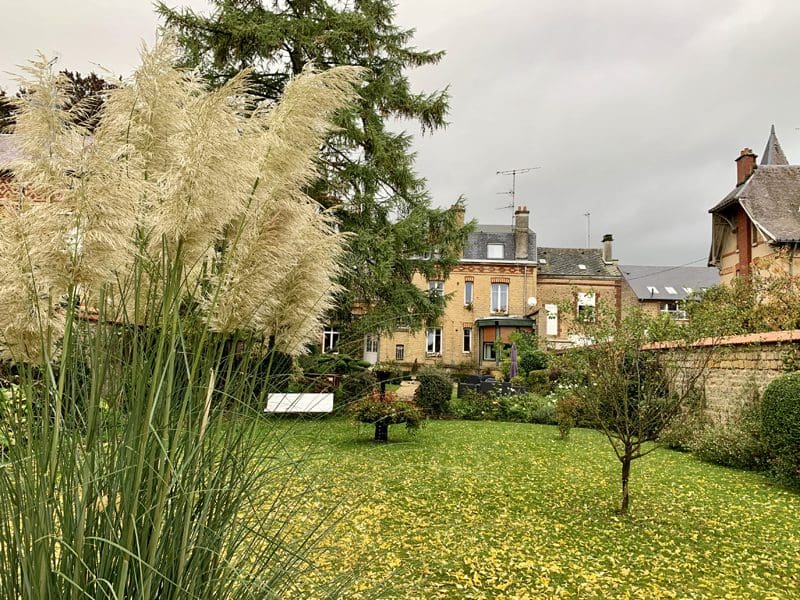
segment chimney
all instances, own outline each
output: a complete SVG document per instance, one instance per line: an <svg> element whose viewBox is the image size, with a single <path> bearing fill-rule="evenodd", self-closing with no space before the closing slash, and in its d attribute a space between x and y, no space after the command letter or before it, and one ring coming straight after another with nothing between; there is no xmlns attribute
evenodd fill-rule
<svg viewBox="0 0 800 600"><path fill-rule="evenodd" d="M737 186L740 185L750 177L756 168L756 156L750 148L745 148L741 150L740 155L736 160L737 166Z"/></svg>
<svg viewBox="0 0 800 600"><path fill-rule="evenodd" d="M453 211L456 223L459 228L463 227L465 223L465 209L464 205L458 202L452 206L451 209Z"/></svg>
<svg viewBox="0 0 800 600"><path fill-rule="evenodd" d="M602 251L602 255L604 263L609 264L613 262L613 254L612 250L613 236L612 234L605 234L602 239L603 246Z"/></svg>
<svg viewBox="0 0 800 600"><path fill-rule="evenodd" d="M529 235L529 212L526 206L519 206L514 213L514 224L513 228L515 249L515 259L528 259Z"/></svg>

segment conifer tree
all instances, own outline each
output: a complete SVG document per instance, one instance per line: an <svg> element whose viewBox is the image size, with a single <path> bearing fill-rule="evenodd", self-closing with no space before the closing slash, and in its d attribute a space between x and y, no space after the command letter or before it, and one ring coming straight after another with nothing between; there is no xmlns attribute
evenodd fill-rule
<svg viewBox="0 0 800 600"><path fill-rule="evenodd" d="M394 24L395 8L391 0L356 0L350 3L333 0L212 0L213 10L207 15L159 4L157 9L169 27L176 31L188 65L197 67L212 84L221 85L242 68L253 68L257 91L265 98L279 99L288 80L310 66L322 70L341 65L355 65L369 69L356 104L340 112L335 120L339 130L330 136L321 153L319 179L311 185L308 193L326 207L334 207L343 230L351 234L345 272L341 277L342 292L333 318L354 341L364 334L392 331L399 321L415 330L436 319L443 309L444 299L421 292L411 282L415 272L432 278L444 276L458 259L468 229L458 225L455 211L434 209L424 181L415 171L410 135L389 129L391 119L416 121L424 134L445 127L449 97L447 89L425 94L412 91L406 72L412 68L439 63L444 53L418 50L411 46L414 29L403 29ZM361 318L351 321L352 313L361 313Z"/></svg>

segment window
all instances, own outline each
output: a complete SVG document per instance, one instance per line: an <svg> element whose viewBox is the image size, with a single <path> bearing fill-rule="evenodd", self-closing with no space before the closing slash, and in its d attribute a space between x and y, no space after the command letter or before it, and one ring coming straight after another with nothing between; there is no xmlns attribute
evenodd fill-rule
<svg viewBox="0 0 800 600"><path fill-rule="evenodd" d="M428 282L428 287L430 297L442 296L444 292L444 281L440 280L432 280Z"/></svg>
<svg viewBox="0 0 800 600"><path fill-rule="evenodd" d="M465 281L464 292L464 305L471 305L473 302L474 281Z"/></svg>
<svg viewBox="0 0 800 600"><path fill-rule="evenodd" d="M463 345L462 350L466 353L470 353L472 344L472 328L463 328Z"/></svg>
<svg viewBox="0 0 800 600"><path fill-rule="evenodd" d="M689 287L684 287L683 289L686 293L687 294L691 295L693 292L693 288Z"/></svg>
<svg viewBox="0 0 800 600"><path fill-rule="evenodd" d="M427 331L427 343L426 350L428 354L441 354L442 330L441 328L429 328Z"/></svg>
<svg viewBox="0 0 800 600"><path fill-rule="evenodd" d="M547 260L543 258L539 258L538 260L539 264L545 265L547 264Z"/></svg>
<svg viewBox="0 0 800 600"><path fill-rule="evenodd" d="M340 332L331 327L325 327L323 334L323 353L338 353L338 347Z"/></svg>
<svg viewBox="0 0 800 600"><path fill-rule="evenodd" d="M594 321L596 308L596 295L594 292L582 293L579 292L577 296L577 314L578 320L586 322L587 321Z"/></svg>
<svg viewBox="0 0 800 600"><path fill-rule="evenodd" d="M665 289L668 294L672 294L673 295L677 294L676 290L675 288L670 286L666 286Z"/></svg>
<svg viewBox="0 0 800 600"><path fill-rule="evenodd" d="M660 292L659 291L656 287L652 286L647 286L647 289L651 296L654 294L658 294Z"/></svg>
<svg viewBox="0 0 800 600"><path fill-rule="evenodd" d="M587 268L585 264L578 264L579 271L580 270L586 270Z"/></svg>
<svg viewBox="0 0 800 600"><path fill-rule="evenodd" d="M495 347L493 342L483 342L483 352L482 356L484 361L490 361L488 360L496 361L496 356Z"/></svg>
<svg viewBox="0 0 800 600"><path fill-rule="evenodd" d="M395 360L399 361L403 361L404 359L404 344L397 344L395 348Z"/></svg>
<svg viewBox="0 0 800 600"><path fill-rule="evenodd" d="M378 353L378 336L367 336L365 342L365 352L370 353Z"/></svg>
<svg viewBox="0 0 800 600"><path fill-rule="evenodd" d="M487 259L504 259L504 244L487 244Z"/></svg>
<svg viewBox="0 0 800 600"><path fill-rule="evenodd" d="M558 306L554 304L545 304L546 318L546 335L551 336L558 336Z"/></svg>
<svg viewBox="0 0 800 600"><path fill-rule="evenodd" d="M688 316L682 302L678 301L671 301L662 303L661 313L668 315L676 320L687 320Z"/></svg>
<svg viewBox="0 0 800 600"><path fill-rule="evenodd" d="M507 312L508 308L508 283L493 283L491 286L491 312Z"/></svg>

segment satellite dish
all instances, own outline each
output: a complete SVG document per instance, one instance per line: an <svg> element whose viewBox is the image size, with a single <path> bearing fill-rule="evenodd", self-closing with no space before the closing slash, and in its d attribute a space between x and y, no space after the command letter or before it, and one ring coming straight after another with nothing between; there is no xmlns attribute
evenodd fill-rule
<svg viewBox="0 0 800 600"><path fill-rule="evenodd" d="M536 306L537 302L537 301L536 297L532 297L534 296L528 298L527 303L529 307L533 307Z"/></svg>

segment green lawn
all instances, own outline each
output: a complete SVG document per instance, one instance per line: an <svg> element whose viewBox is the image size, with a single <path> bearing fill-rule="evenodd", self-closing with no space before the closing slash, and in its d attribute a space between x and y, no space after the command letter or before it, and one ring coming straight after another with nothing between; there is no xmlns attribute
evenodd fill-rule
<svg viewBox="0 0 800 600"><path fill-rule="evenodd" d="M432 421L417 436L408 436L400 425L391 427L389 445L373 445L370 428L336 420L289 424L292 453L311 447L313 471L319 474L321 488L307 504L309 514L337 504L346 515L332 526L322 544L330 550L317 563L317 575L345 574L361 566L345 595L356 598L383 583L382 598L523 598L558 597L595 598L800 598L800 496L773 485L760 475L703 464L690 456L662 449L634 463L632 477L632 512L626 519L617 516L619 466L604 438L595 432L575 429L569 442L559 441L555 427L493 422Z"/></svg>

